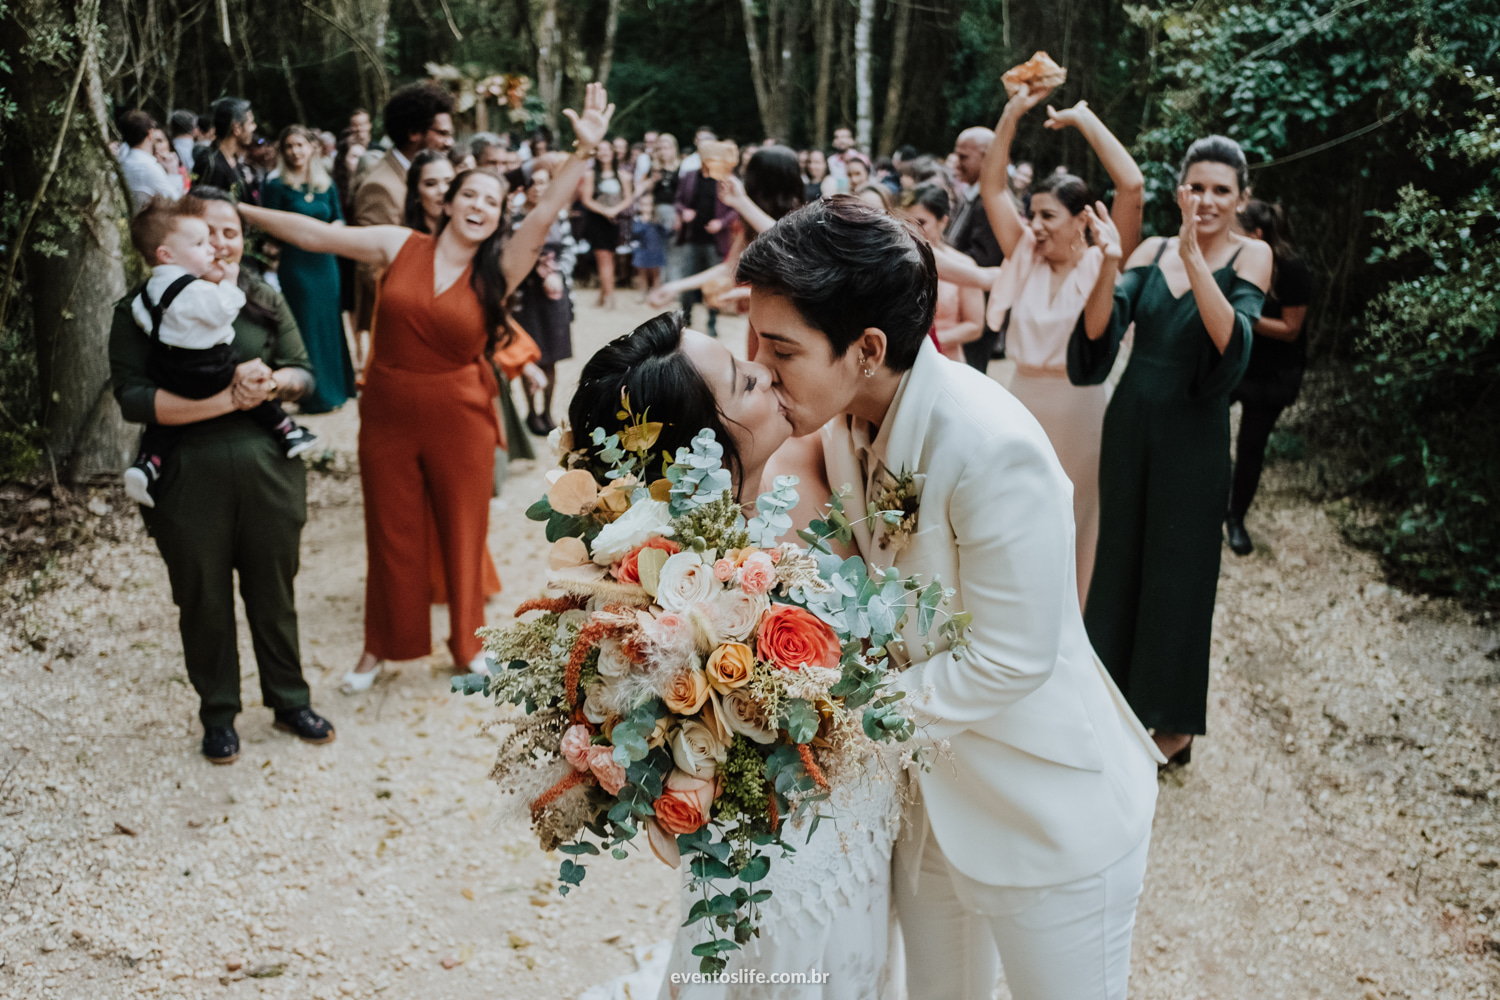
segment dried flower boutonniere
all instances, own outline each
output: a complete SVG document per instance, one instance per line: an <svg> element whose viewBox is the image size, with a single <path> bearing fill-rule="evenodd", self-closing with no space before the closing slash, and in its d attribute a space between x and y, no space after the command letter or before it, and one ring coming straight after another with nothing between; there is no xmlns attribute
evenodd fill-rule
<svg viewBox="0 0 1500 1000"><path fill-rule="evenodd" d="M921 493L925 478L922 474L903 471L895 475L882 466L875 478L873 495L867 504L867 513L880 548L895 553L905 546L916 527Z"/></svg>

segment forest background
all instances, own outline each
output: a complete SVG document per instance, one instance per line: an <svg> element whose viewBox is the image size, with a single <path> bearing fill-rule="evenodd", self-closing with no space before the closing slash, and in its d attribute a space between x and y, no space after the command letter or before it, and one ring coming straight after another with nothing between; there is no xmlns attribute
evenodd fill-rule
<svg viewBox="0 0 1500 1000"><path fill-rule="evenodd" d="M264 136L294 122L338 130L356 104L377 112L394 86L447 66L455 88L501 72L534 78L527 125L553 123L591 79L608 83L619 133L636 140L649 127L687 138L700 123L745 142L772 136L797 147L824 146L837 125L855 127L861 147L883 155L902 145L945 154L961 127L994 124L1005 99L1000 72L1042 48L1069 70L1056 104L1086 100L1135 153L1148 177L1147 231L1175 232L1174 165L1192 139L1216 131L1236 138L1250 154L1255 195L1284 204L1318 287L1307 325L1312 368L1302 404L1272 445L1281 458L1314 463L1328 509L1355 541L1381 551L1396 582L1490 607L1500 605L1500 96L1500 0L1143 0L1139 5L1107 0L299 0L0 0L0 481L40 476L68 484L118 469L133 440L110 398L105 344L110 311L138 270L123 236L127 198L107 146L118 111L140 106L162 121L179 106L201 113L225 93L250 98ZM1044 133L1032 115L1017 142L1041 173L1063 162L1098 186L1107 181L1075 134ZM479 109L467 106L459 130L474 130ZM487 123L510 126L492 102Z"/></svg>

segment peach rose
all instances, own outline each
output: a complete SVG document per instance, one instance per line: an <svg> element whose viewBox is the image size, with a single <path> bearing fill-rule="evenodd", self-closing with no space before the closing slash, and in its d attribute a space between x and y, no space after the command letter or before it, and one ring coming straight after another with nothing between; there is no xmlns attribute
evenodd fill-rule
<svg viewBox="0 0 1500 1000"><path fill-rule="evenodd" d="M681 716L691 716L700 711L708 696L709 682L703 670L693 667L677 673L670 678L661 694L664 703L669 711Z"/></svg>
<svg viewBox="0 0 1500 1000"><path fill-rule="evenodd" d="M630 551L613 566L614 575L619 582L629 584L641 584L638 567L639 554L644 549L649 548L662 550L670 554L675 554L681 551L681 546L667 538L653 537Z"/></svg>
<svg viewBox="0 0 1500 1000"><path fill-rule="evenodd" d="M744 561L740 569L740 586L746 592L753 595L765 594L775 582L775 572L770 556L763 552L757 552Z"/></svg>
<svg viewBox="0 0 1500 1000"><path fill-rule="evenodd" d="M709 821L711 805L717 794L716 781L696 778L675 768L666 779L663 793L653 804L657 823L665 832L675 835L690 834L700 829Z"/></svg>
<svg viewBox="0 0 1500 1000"><path fill-rule="evenodd" d="M613 747L601 746L591 746L586 755L586 761L589 769L605 791L612 795L617 795L627 780L626 770L613 758Z"/></svg>
<svg viewBox="0 0 1500 1000"><path fill-rule="evenodd" d="M589 771L588 756L591 749L591 733L588 727L580 724L575 724L566 731L561 740L560 751L569 764L579 771Z"/></svg>
<svg viewBox="0 0 1500 1000"><path fill-rule="evenodd" d="M713 566L714 575L717 580L721 582L727 582L733 575L735 568L734 564L729 558L721 558L716 560Z"/></svg>
<svg viewBox="0 0 1500 1000"><path fill-rule="evenodd" d="M773 605L772 609L762 618L757 643L759 657L782 669L797 670L806 665L830 668L838 666L841 656L841 645L832 628L805 609L791 605Z"/></svg>
<svg viewBox="0 0 1500 1000"><path fill-rule="evenodd" d="M727 642L715 649L707 659L705 671L708 682L713 688L721 692L726 692L742 687L749 682L754 664L754 655L749 646L738 642Z"/></svg>

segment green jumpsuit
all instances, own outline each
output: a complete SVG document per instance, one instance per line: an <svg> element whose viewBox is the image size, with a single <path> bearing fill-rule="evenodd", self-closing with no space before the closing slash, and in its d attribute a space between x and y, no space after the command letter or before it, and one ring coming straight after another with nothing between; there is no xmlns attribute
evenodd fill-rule
<svg viewBox="0 0 1500 1000"><path fill-rule="evenodd" d="M1230 483L1228 395L1241 378L1249 359L1252 320L1260 314L1264 292L1234 272L1233 259L1214 276L1235 311L1235 328L1222 355L1207 333L1191 290L1174 299L1158 265L1166 240L1151 264L1126 270L1116 287L1110 325L1100 340L1088 340L1081 316L1069 344L1068 371L1074 385L1099 384L1108 377L1125 330L1135 323L1134 343L1127 367L1105 413L1101 450L1099 543L1084 617L1092 644L1144 725L1165 733L1204 734L1211 632L1221 555L1221 531Z"/></svg>
<svg viewBox="0 0 1500 1000"><path fill-rule="evenodd" d="M237 570L266 708L289 709L310 705L310 690L302 675L293 582L299 567L300 533L306 519L306 474L303 462L285 457L278 442L239 411L185 426L181 441L164 466L154 509L142 508L143 518L168 568L188 676L200 698L200 719L205 727L231 726L241 709L239 660L234 607L234 574ZM240 287L247 293L247 305L234 323L234 346L241 362L258 357L274 370L289 367L304 369L311 384L308 356L294 319L283 297L261 281L241 271ZM127 422L146 423L154 420L157 386L145 375L150 341L131 316L130 303L138 289L118 304L111 329L110 356L114 393Z"/></svg>

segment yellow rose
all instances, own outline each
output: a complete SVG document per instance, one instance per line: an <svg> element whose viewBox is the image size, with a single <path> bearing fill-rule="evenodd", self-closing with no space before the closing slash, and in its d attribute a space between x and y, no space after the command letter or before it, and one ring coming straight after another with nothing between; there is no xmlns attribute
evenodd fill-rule
<svg viewBox="0 0 1500 1000"><path fill-rule="evenodd" d="M749 646L738 642L729 642L721 645L709 655L706 665L707 682L715 689L722 693L742 687L749 682L754 664L754 655Z"/></svg>
<svg viewBox="0 0 1500 1000"><path fill-rule="evenodd" d="M691 668L675 674L668 682L662 694L663 702L670 711L679 716L690 716L699 712L708 697L710 686L703 669Z"/></svg>

